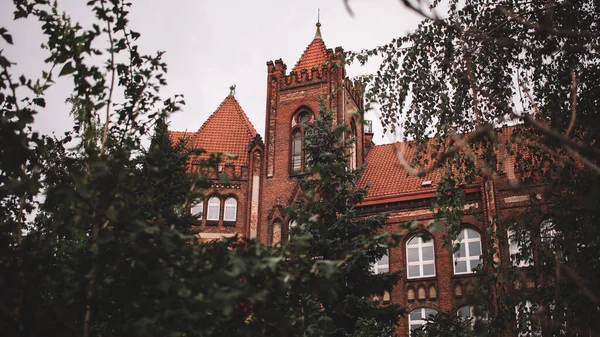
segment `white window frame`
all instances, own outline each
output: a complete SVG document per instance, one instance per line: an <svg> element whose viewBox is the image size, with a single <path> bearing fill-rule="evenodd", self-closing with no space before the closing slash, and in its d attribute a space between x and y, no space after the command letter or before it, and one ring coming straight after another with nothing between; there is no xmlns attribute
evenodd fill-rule
<svg viewBox="0 0 600 337"><path fill-rule="evenodd" d="M197 200L197 201L190 209L191 215L194 216L198 216L198 220L202 220L204 215L204 201L202 200Z"/></svg>
<svg viewBox="0 0 600 337"><path fill-rule="evenodd" d="M476 260L481 260L480 264L483 263L483 259L482 255L475 256L471 256L469 247L469 243L478 242L480 252L483 253L482 249L481 238L481 234L474 229L468 228L463 228L461 231L463 237L460 243L456 240L453 241L453 245L460 244L464 244L465 248L465 256L457 257L457 254L460 250L454 253L453 254L454 275L469 274L474 272L471 266L471 261ZM457 262L461 262L466 261L466 272L457 272L456 270ZM468 237L469 229L470 229L477 234L477 238L472 238Z"/></svg>
<svg viewBox="0 0 600 337"><path fill-rule="evenodd" d="M435 310L430 308L422 307L423 308L418 308L411 311L408 316L409 336L411 335L414 328L412 327L418 325L416 328L417 328L426 324L427 323L426 318L430 316L431 315L436 315L438 312ZM421 315L421 318L417 320L418 319L412 320L412 314L416 311L420 311Z"/></svg>
<svg viewBox="0 0 600 337"><path fill-rule="evenodd" d="M531 265L528 257L527 260L522 259L517 262L516 255L521 253L522 247L518 242L512 239L516 234L514 230L507 230L507 235L509 250L509 256L513 266L518 267L527 267ZM527 235L529 234L524 234Z"/></svg>
<svg viewBox="0 0 600 337"><path fill-rule="evenodd" d="M423 235L416 234L407 241L405 249L406 253L407 269L406 267L407 279L413 279L427 277L436 277L435 258L435 249L434 245L433 238L426 242L423 239ZM410 247L411 249L418 248L418 261L408 262L408 251ZM428 248L431 247L433 251L433 256L432 260L424 260L423 253L423 248ZM415 276L410 276L409 273L410 266L419 266L419 275ZM424 265L433 265L433 275L424 275ZM414 239L418 239L415 243L411 243Z"/></svg>
<svg viewBox="0 0 600 337"><path fill-rule="evenodd" d="M304 166L302 162L303 158L303 149L304 141L302 131L301 129L294 129L292 132L292 138L291 161L291 169L292 173L298 173L302 172ZM297 138L296 135L300 135Z"/></svg>
<svg viewBox="0 0 600 337"><path fill-rule="evenodd" d="M389 249L383 256L372 264L371 265L371 270L374 274L378 274L385 273L390 271L389 254ZM387 256L387 263L383 262Z"/></svg>
<svg viewBox="0 0 600 337"><path fill-rule="evenodd" d="M237 201L234 197L230 197L226 199L224 209L224 221L235 222L237 219ZM227 217L228 213L228 209L233 209L233 216L234 217L230 218Z"/></svg>
<svg viewBox="0 0 600 337"><path fill-rule="evenodd" d="M207 211L206 220L211 221L219 221L220 213L220 207L221 201L218 197L214 196L208 200ZM216 206L216 211L215 209Z"/></svg>

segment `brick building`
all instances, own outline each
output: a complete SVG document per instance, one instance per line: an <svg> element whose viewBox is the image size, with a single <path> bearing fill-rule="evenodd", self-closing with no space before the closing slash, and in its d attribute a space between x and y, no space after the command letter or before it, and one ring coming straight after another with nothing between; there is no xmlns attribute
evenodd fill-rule
<svg viewBox="0 0 600 337"><path fill-rule="evenodd" d="M416 150L404 143L373 146L371 128L360 123L355 112L363 110L363 89L360 84L347 79L342 58L344 52L342 48L326 49L318 23L316 34L290 73L282 60L267 62L267 91L265 136L261 137L256 131L235 98L233 90L202 126L194 133L171 132L172 139L186 138L195 146L213 152L232 154L237 157L227 158L218 169L232 178L227 185L216 179L204 199L192 207L192 212L201 213L201 239L211 240L236 234L257 239L266 244L274 244L287 241L290 223L283 211L284 207L292 203L298 192L297 179L306 176L303 143L305 128L315 119L322 99L333 112L336 123L343 122L350 127L347 137L357 137L349 165L356 167L368 163L359 185L370 185L369 194L360 206L360 212L365 215L392 212L387 224L390 230L396 230L398 224L414 219L424 224L433 218L430 208L442 171L435 171L422 178L411 177L398 162L396 149L402 150L409 161ZM487 259L495 259L510 264L510 254L515 249L506 242L495 242L496 254L488 257L482 249L490 239L487 233L495 218L513 213L527 204L530 197L514 191L508 183L499 185L489 180L480 179L466 188L468 206L461 233L462 241L458 254L453 254L450 247L442 245L442 232L428 233L423 229L407 235L399 247L391 249L389 256L381 260L374 268L376 272L403 269L405 274L390 295L390 300L405 305L411 314L401 320L400 333L407 337L410 328L423 323L424 317L435 311L454 311L463 316L473 315L476 303L472 297L475 277L473 269ZM434 240L423 240L421 234L428 234ZM507 173L505 178L511 179L515 177ZM507 166L505 172L513 172Z"/></svg>

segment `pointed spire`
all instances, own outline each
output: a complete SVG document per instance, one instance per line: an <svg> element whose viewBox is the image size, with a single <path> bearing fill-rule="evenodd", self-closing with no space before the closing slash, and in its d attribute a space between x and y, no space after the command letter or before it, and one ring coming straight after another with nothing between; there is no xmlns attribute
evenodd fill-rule
<svg viewBox="0 0 600 337"><path fill-rule="evenodd" d="M321 27L320 20L320 9L318 9L318 20L316 26L317 28L314 39L322 39L320 28Z"/></svg>
<svg viewBox="0 0 600 337"><path fill-rule="evenodd" d="M229 87L230 91L229 96L235 96L235 92L236 86L234 83L233 85Z"/></svg>

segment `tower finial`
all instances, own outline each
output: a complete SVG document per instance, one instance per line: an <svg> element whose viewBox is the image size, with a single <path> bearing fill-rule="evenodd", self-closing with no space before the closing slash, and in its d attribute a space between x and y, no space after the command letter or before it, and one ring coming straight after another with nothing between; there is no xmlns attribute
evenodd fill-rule
<svg viewBox="0 0 600 337"><path fill-rule="evenodd" d="M229 87L230 91L229 96L234 96L235 94L236 85L234 84Z"/></svg>
<svg viewBox="0 0 600 337"><path fill-rule="evenodd" d="M318 8L318 20L316 26L317 28L314 39L322 39L321 33L320 30L321 25L320 22L320 8Z"/></svg>

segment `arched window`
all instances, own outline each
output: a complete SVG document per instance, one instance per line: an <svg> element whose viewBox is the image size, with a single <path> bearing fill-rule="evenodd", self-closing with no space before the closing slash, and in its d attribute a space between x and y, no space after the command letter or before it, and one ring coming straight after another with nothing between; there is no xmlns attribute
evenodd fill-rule
<svg viewBox="0 0 600 337"><path fill-rule="evenodd" d="M304 150L304 139L313 115L308 111L302 110L294 116L292 120L291 147L291 159L290 168L291 174L297 174L302 173L309 168L310 157Z"/></svg>
<svg viewBox="0 0 600 337"><path fill-rule="evenodd" d="M282 235L282 224L280 220L275 220L272 227L272 244L275 245L281 243Z"/></svg>
<svg viewBox="0 0 600 337"><path fill-rule="evenodd" d="M543 264L553 263L557 253L559 258L563 258L560 247L560 243L558 233L553 219L545 219L540 225L540 236L541 246L539 252L539 257Z"/></svg>
<svg viewBox="0 0 600 337"><path fill-rule="evenodd" d="M453 254L454 262L454 274L461 274L472 273L477 266L482 263L482 257L481 238L478 232L472 229L464 228L458 235L458 240L453 241L453 246L459 245L459 249Z"/></svg>
<svg viewBox="0 0 600 337"><path fill-rule="evenodd" d="M224 215L224 221L235 222L237 218L237 200L233 197L228 197L225 202Z"/></svg>
<svg viewBox="0 0 600 337"><path fill-rule="evenodd" d="M519 242L529 242L529 235L526 233L519 239L516 232L512 230L508 230L507 234L509 249L510 258L514 266L519 267L526 267L530 265L530 261L532 261L532 257L529 251L526 250Z"/></svg>
<svg viewBox="0 0 600 337"><path fill-rule="evenodd" d="M460 307L457 311L457 315L462 318L470 320L471 327L474 327L476 321L487 321L487 315L484 310L481 306L467 305Z"/></svg>
<svg viewBox="0 0 600 337"><path fill-rule="evenodd" d="M297 227L297 222L295 220L291 220L288 224L288 242L290 242L292 237L292 231L294 231L294 228Z"/></svg>
<svg viewBox="0 0 600 337"><path fill-rule="evenodd" d="M381 258L371 265L371 269L374 274L386 273L389 272L389 253L384 254Z"/></svg>
<svg viewBox="0 0 600 337"><path fill-rule="evenodd" d="M202 220L204 211L204 202L203 200L199 200L191 206L191 214L192 216L197 217L198 220Z"/></svg>
<svg viewBox="0 0 600 337"><path fill-rule="evenodd" d="M291 165L291 169L293 173L297 173L301 172L303 167L302 162L303 140L302 133L300 129L296 129L292 135L292 152Z"/></svg>
<svg viewBox="0 0 600 337"><path fill-rule="evenodd" d="M422 235L415 235L406 243L407 269L407 277L409 278L430 277L435 276L435 261L433 240L425 237L425 241Z"/></svg>
<svg viewBox="0 0 600 337"><path fill-rule="evenodd" d="M430 316L434 316L438 313L436 310L428 308L419 308L410 312L409 317L409 336L413 330L418 328L426 324L426 319Z"/></svg>
<svg viewBox="0 0 600 337"><path fill-rule="evenodd" d="M215 196L210 198L208 202L207 213L206 219L209 221L218 221L219 219L220 207L220 199Z"/></svg>

